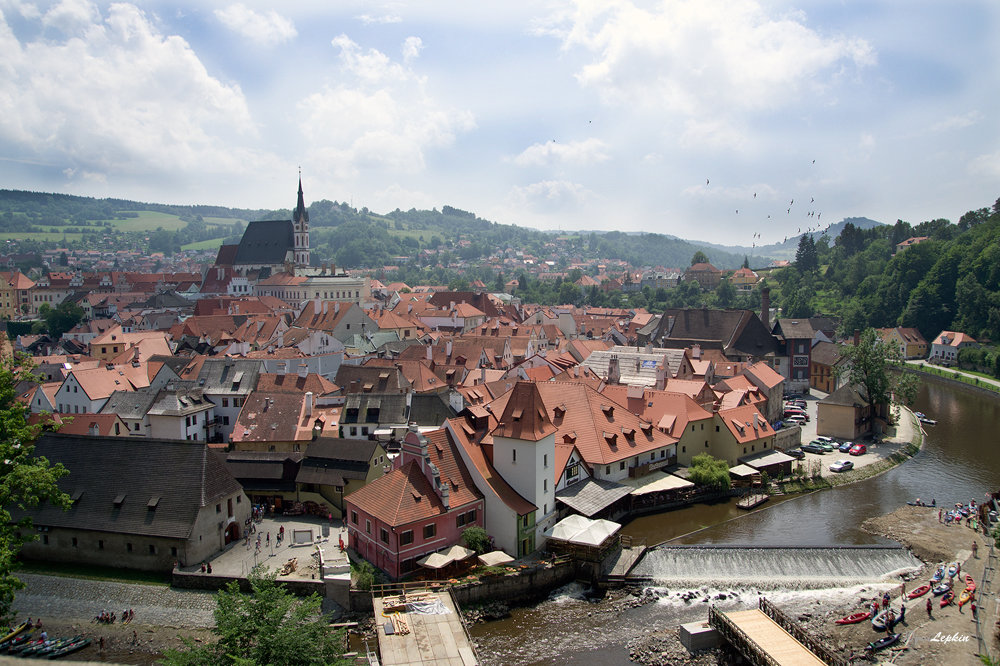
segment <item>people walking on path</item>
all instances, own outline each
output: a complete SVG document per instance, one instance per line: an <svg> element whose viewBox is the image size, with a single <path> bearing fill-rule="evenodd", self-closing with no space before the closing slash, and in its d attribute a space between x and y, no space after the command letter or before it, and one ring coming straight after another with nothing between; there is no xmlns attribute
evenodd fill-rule
<svg viewBox="0 0 1000 666"><path fill-rule="evenodd" d="M932 612L933 602L932 604L932 600L929 596L926 601L926 608L927 614L929 619L933 619Z"/></svg>
<svg viewBox="0 0 1000 666"><path fill-rule="evenodd" d="M974 558L978 559L978 542L974 540L972 543L972 553Z"/></svg>

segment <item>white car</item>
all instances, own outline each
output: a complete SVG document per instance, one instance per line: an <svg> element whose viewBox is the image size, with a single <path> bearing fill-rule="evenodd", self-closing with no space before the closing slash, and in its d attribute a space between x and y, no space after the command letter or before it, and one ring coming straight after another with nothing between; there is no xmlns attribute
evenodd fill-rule
<svg viewBox="0 0 1000 666"><path fill-rule="evenodd" d="M847 460L839 460L830 465L829 469L834 472L844 472L853 469L854 465L853 461Z"/></svg>
<svg viewBox="0 0 1000 666"><path fill-rule="evenodd" d="M806 426L807 420L804 416L798 415L792 415L782 419L784 423L802 426Z"/></svg>

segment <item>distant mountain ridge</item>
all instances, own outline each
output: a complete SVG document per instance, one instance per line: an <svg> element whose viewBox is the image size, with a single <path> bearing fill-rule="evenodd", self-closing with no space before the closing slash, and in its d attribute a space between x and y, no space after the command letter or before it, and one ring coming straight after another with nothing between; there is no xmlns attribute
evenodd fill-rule
<svg viewBox="0 0 1000 666"><path fill-rule="evenodd" d="M856 227L865 230L884 225L885 224L865 217L851 217L830 225L821 231L806 232L789 237L782 242L765 245L759 245L753 248L742 246L729 246L693 240L688 242L707 248L730 253L740 253L764 258L783 259L793 259L802 236L811 235L815 241L825 234L830 240L831 244L840 235L847 223L852 223Z"/></svg>

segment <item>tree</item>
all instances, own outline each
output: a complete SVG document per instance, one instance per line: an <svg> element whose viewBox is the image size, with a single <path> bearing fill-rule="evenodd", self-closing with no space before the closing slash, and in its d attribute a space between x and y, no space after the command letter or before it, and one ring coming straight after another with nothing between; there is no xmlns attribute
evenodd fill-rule
<svg viewBox="0 0 1000 666"><path fill-rule="evenodd" d="M27 362L19 358L0 360L0 557L0 623L12 620L10 612L15 592L25 586L13 575L17 565L16 558L23 544L38 538L33 529L30 516L16 519L10 514L12 510L22 513L45 501L65 509L70 507L70 497L58 489L57 480L69 472L60 464L50 465L48 459L34 456L34 442L41 427L27 424L28 407L16 401L16 387L20 381L39 379L31 374Z"/></svg>
<svg viewBox="0 0 1000 666"><path fill-rule="evenodd" d="M796 252L795 265L801 273L811 273L817 271L819 267L819 262L815 242L810 234L805 234L800 239L799 245Z"/></svg>
<svg viewBox="0 0 1000 666"><path fill-rule="evenodd" d="M215 643L197 646L185 639L186 650L168 650L163 663L176 666L219 664L269 664L278 665L351 663L341 658L343 651L343 633L331 631L321 611L322 599L315 593L305 598L297 597L276 581L276 571L266 572L257 567L249 575L251 594L243 594L234 580L216 595L215 624L212 632L220 638Z"/></svg>
<svg viewBox="0 0 1000 666"><path fill-rule="evenodd" d="M716 302L719 307L726 309L731 307L736 297L736 290L730 280L723 278L715 290Z"/></svg>
<svg viewBox="0 0 1000 666"><path fill-rule="evenodd" d="M473 526L462 531L462 538L467 548L471 549L479 553L485 553L489 547L490 539L485 529L477 526Z"/></svg>
<svg viewBox="0 0 1000 666"><path fill-rule="evenodd" d="M693 254L691 261L692 266L698 263L709 263L709 260L706 254L703 251L699 250Z"/></svg>
<svg viewBox="0 0 1000 666"><path fill-rule="evenodd" d="M896 404L912 404L916 397L918 382L915 375L902 372L893 372L893 367L901 365L903 361L898 347L893 344L886 343L871 327L860 333L858 344L846 344L840 346L840 353L843 360L837 367L836 374L838 379L846 374L849 385L857 387L864 399L871 405L890 405L895 397Z"/></svg>
<svg viewBox="0 0 1000 666"><path fill-rule="evenodd" d="M51 308L45 303L39 309L39 314L44 324L44 329L53 340L57 340L74 327L84 318L86 312L78 305L70 301L64 301L55 308Z"/></svg>
<svg viewBox="0 0 1000 666"><path fill-rule="evenodd" d="M700 454L693 457L689 470L689 479L696 484L722 488L729 488L731 484L728 464L725 460L717 459L708 454Z"/></svg>

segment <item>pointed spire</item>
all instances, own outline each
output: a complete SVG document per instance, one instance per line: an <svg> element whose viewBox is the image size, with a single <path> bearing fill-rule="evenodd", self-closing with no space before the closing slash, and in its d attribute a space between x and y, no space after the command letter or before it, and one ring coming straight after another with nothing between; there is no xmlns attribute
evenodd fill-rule
<svg viewBox="0 0 1000 666"><path fill-rule="evenodd" d="M304 203L304 197L301 178L301 168L299 171L299 181L297 205L293 218L294 223L302 220L308 223L309 216Z"/></svg>
<svg viewBox="0 0 1000 666"><path fill-rule="evenodd" d="M508 401L497 428L493 432L494 436L500 436L529 441L538 441L557 430L549 418L542 398L535 383L526 381L519 381L515 386Z"/></svg>

